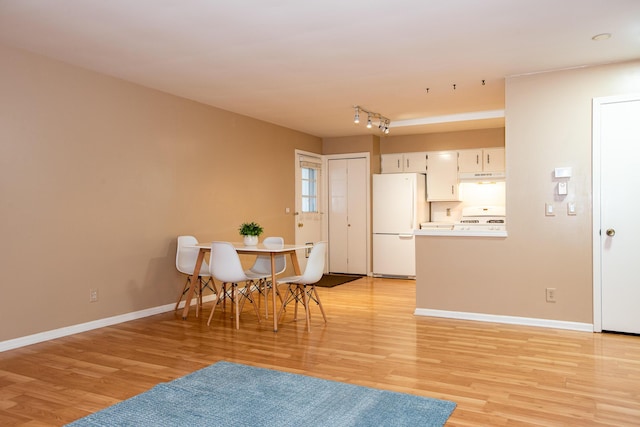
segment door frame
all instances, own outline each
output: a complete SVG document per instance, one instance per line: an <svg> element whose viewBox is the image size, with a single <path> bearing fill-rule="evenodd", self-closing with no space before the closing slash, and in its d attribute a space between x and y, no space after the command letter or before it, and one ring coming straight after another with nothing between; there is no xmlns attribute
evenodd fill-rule
<svg viewBox="0 0 640 427"><path fill-rule="evenodd" d="M372 276L372 248L371 241L372 237L371 226L371 182L372 178L371 171L371 158L369 152L361 152L357 153L350 153L327 155L323 155L323 169L327 171L323 177L323 181L324 188L328 189L329 182L328 163L329 160L337 160L346 159L365 158L367 179L365 180L366 184L366 249L367 253L366 260L366 268L367 276ZM323 215L323 235L327 236L329 235L327 215ZM329 204L328 195L328 191L325 191L322 196L324 198L323 205L328 210ZM330 242L327 243L330 251Z"/></svg>
<svg viewBox="0 0 640 427"><path fill-rule="evenodd" d="M593 281L593 328L594 332L602 332L602 277L601 208L601 154L602 150L601 131L601 110L603 105L622 102L636 101L640 101L640 94L628 94L593 98L592 104L592 217Z"/></svg>

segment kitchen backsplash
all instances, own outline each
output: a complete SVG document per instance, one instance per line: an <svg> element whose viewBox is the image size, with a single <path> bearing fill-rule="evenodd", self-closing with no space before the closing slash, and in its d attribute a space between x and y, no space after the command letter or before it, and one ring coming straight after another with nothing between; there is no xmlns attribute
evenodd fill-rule
<svg viewBox="0 0 640 427"><path fill-rule="evenodd" d="M431 202L431 222L455 222L459 221L464 207L473 206L505 206L506 194L506 183L502 180L501 182L489 183L463 182L459 184L459 192L460 202Z"/></svg>

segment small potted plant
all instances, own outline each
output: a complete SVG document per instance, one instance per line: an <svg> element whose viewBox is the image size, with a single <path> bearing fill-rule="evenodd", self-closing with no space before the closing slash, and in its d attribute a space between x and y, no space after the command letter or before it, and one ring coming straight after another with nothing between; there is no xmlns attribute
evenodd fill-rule
<svg viewBox="0 0 640 427"><path fill-rule="evenodd" d="M263 228L258 224L254 222L245 222L240 225L239 230L240 235L242 235L245 246L254 246L258 244L258 237L263 233Z"/></svg>

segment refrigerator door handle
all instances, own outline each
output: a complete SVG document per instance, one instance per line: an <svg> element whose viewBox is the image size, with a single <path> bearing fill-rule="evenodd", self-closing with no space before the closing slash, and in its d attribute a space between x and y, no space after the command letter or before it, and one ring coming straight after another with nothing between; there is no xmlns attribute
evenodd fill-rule
<svg viewBox="0 0 640 427"><path fill-rule="evenodd" d="M416 228L414 225L415 221L416 209L416 203L415 196L412 196L416 194L415 187L415 181L411 180L410 183L412 197L411 198L411 203L412 207L411 212L411 222L409 228L412 229Z"/></svg>

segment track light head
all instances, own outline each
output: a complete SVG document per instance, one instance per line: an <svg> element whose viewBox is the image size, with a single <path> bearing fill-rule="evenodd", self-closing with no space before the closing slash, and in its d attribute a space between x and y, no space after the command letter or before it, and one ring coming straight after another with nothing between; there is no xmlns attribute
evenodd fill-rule
<svg viewBox="0 0 640 427"><path fill-rule="evenodd" d="M369 130L373 127L372 120L379 120L378 124L378 128L382 134L389 134L389 128L390 120L382 115L378 113L370 111L357 105L353 107L355 109L354 118L354 123L359 125L360 121L360 112L367 113L367 121L366 126Z"/></svg>

